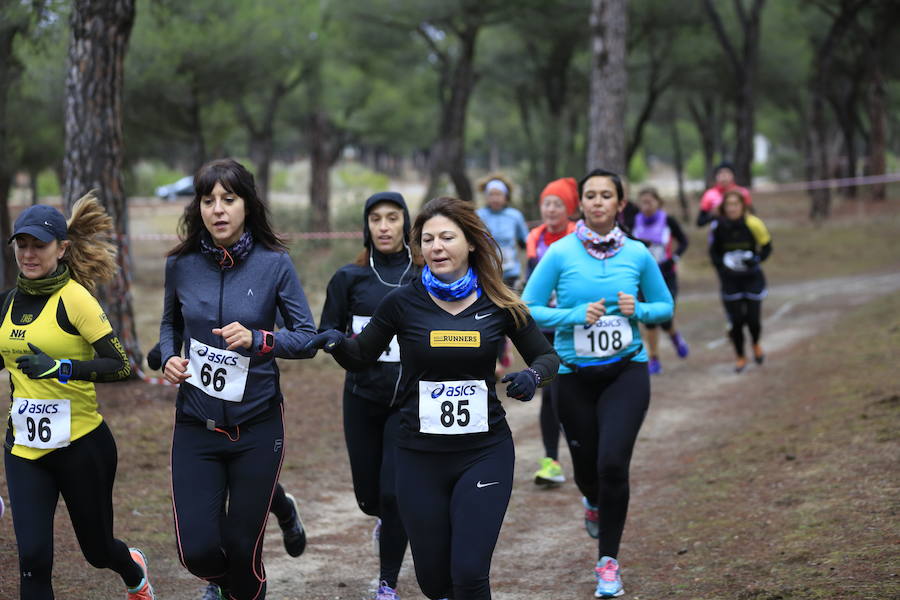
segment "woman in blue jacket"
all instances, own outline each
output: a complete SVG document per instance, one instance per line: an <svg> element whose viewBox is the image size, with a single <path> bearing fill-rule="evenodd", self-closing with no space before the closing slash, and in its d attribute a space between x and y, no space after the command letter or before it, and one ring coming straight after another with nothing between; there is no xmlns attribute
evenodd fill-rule
<svg viewBox="0 0 900 600"><path fill-rule="evenodd" d="M522 296L539 326L555 328L555 347L562 361L556 388L558 411L573 461L575 482L584 496L586 526L591 537L598 538L598 562L595 567L596 597L612 597L624 594L617 558L629 500L628 470L634 444L648 407L650 392L647 354L643 347L638 323L661 323L671 318L674 303L655 260L644 244L625 235L616 222L626 203L620 178L615 174L598 168L579 181L579 193L583 219L577 223L575 233L553 244L533 271ZM547 306L553 290L557 295L556 307ZM645 301L636 300L641 292Z"/></svg>
<svg viewBox="0 0 900 600"><path fill-rule="evenodd" d="M266 586L261 553L265 527L283 458L284 444L283 402L275 358L301 358L303 345L316 333L314 323L303 291L284 243L272 231L265 206L258 198L252 174L234 160L222 159L203 165L194 178L195 198L186 208L179 225L182 242L170 251L166 266L164 308L160 331L160 350L166 379L179 384L172 451L173 505L179 558L190 572L220 587L223 596L236 600L264 599ZM274 333L276 312L280 313L285 326ZM179 339L185 340L185 357L181 358ZM220 510L227 496L228 502L224 516Z"/></svg>

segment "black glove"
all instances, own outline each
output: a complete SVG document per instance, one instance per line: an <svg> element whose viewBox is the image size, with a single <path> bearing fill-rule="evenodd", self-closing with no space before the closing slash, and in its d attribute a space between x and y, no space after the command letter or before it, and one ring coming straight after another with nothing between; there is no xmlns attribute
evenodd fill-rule
<svg viewBox="0 0 900 600"><path fill-rule="evenodd" d="M146 357L148 367L152 370L160 370L161 366L161 350L158 342L148 353Z"/></svg>
<svg viewBox="0 0 900 600"><path fill-rule="evenodd" d="M341 332L333 329L329 329L312 337L303 348L305 350L322 349L327 353L331 353L344 341L345 337Z"/></svg>
<svg viewBox="0 0 900 600"><path fill-rule="evenodd" d="M745 266L748 270L752 270L759 265L760 261L759 256L755 254L751 255L753 256L743 258L743 262Z"/></svg>
<svg viewBox="0 0 900 600"><path fill-rule="evenodd" d="M56 378L60 363L48 355L32 344L28 343L29 347L34 354L30 355L23 355L16 358L18 368L31 379L41 379Z"/></svg>
<svg viewBox="0 0 900 600"><path fill-rule="evenodd" d="M501 383L509 383L506 389L506 395L524 402L530 401L533 397L536 390L539 384L539 375L534 371L530 369L520 371L508 374L501 379Z"/></svg>

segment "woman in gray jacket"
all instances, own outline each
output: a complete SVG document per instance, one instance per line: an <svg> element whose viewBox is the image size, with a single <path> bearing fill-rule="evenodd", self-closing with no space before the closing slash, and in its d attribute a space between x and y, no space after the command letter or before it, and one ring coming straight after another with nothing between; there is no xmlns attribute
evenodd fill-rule
<svg viewBox="0 0 900 600"><path fill-rule="evenodd" d="M257 600L265 597L265 576L261 555L264 530L282 462L284 447L283 401L275 358L303 358L303 346L315 333L315 326L303 291L284 243L272 231L265 206L258 198L252 174L233 159L221 159L202 166L194 178L195 198L186 208L179 225L182 242L170 251L166 266L164 308L160 331L160 350L167 380L180 384L177 399L172 453L173 503L179 558L190 572L220 587L222 596L236 600ZM276 312L280 313L285 326L275 333ZM182 358L179 340L183 338L185 354ZM226 497L228 510L221 514Z"/></svg>

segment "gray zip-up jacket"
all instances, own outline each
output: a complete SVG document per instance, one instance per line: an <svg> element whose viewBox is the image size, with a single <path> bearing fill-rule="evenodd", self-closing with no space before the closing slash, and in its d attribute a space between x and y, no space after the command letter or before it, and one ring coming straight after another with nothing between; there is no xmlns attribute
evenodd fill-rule
<svg viewBox="0 0 900 600"><path fill-rule="evenodd" d="M222 337L213 335L212 330L236 321L253 332L252 349L239 348L234 351L251 359L242 401L232 402L217 398L188 383L179 386L177 406L181 414L196 418L210 426L233 426L246 422L282 401L276 358L304 358L312 355L301 350L317 331L303 290L288 254L269 250L257 243L247 257L230 269L221 269L214 260L198 251L167 258L163 313L160 328L160 348L164 366L171 356L180 356L181 348L175 345L175 339L183 338L187 357L191 357L190 338L212 347L225 349L227 345ZM281 315L285 325L274 334L274 350L261 354L263 338L260 330L271 331L275 329L276 309ZM174 328L183 323L183 330L180 337Z"/></svg>

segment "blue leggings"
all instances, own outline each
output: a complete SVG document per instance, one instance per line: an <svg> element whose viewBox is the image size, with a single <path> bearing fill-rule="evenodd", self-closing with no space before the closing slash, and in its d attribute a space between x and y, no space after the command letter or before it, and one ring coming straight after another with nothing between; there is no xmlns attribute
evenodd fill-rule
<svg viewBox="0 0 900 600"><path fill-rule="evenodd" d="M63 496L83 555L93 567L112 569L121 576L126 586L134 587L141 583L143 572L131 558L127 545L113 536L113 512L112 493L117 464L115 439L104 421L97 428L63 448L57 449L36 460L30 460L12 455L8 448L5 452L5 467L12 515L19 555L20 575L20 599L25 600L52 600L54 596L51 581L53 558L53 522L59 496Z"/></svg>
<svg viewBox="0 0 900 600"><path fill-rule="evenodd" d="M491 599L489 575L492 556L511 494L515 456L512 438L508 438L499 443L488 447L458 452L427 452L401 448L396 450L397 490L401 517L409 538L417 579L423 593L430 599L449 598L456 600L487 600Z"/></svg>

